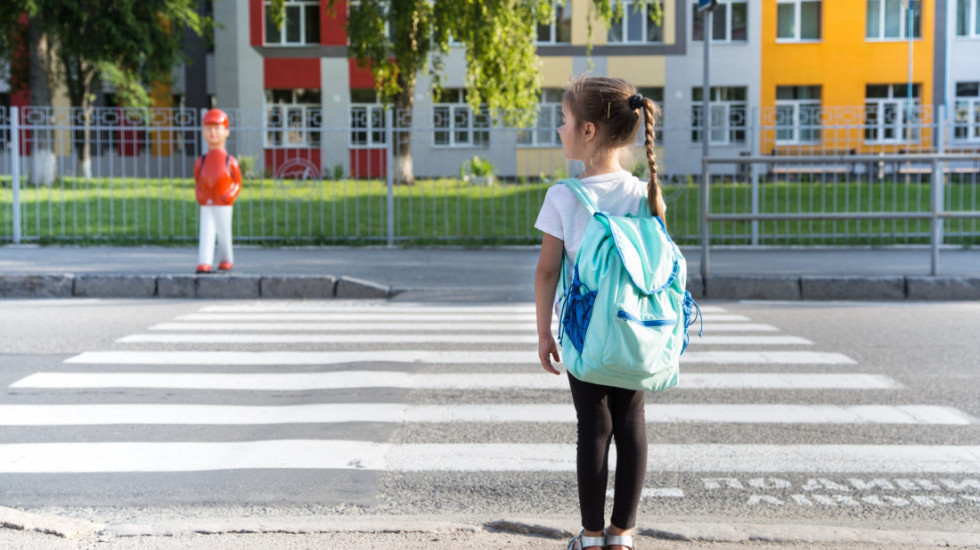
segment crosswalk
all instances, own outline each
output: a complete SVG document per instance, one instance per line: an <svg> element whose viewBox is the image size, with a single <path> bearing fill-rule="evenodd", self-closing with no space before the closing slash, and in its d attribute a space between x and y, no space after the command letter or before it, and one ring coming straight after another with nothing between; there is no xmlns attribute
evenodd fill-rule
<svg viewBox="0 0 980 550"><path fill-rule="evenodd" d="M208 306L119 339L109 351L86 351L67 358L61 368L32 372L9 384L10 395L0 406L0 426L27 429L130 426L212 427L301 425L346 427L350 436L261 438L241 440L91 440L0 443L0 475L229 471L262 469L406 472L573 472L575 467L575 445L527 440L478 442L373 440L359 432L359 425L500 425L567 426L576 420L568 399L508 402L508 395L521 391L568 392L566 379L545 373L537 363L533 304L482 306L316 302L252 302ZM695 338L681 362L681 381L668 403L652 398L646 406L647 422L655 426L818 426L830 430L848 427L901 426L950 430L973 429L980 420L951 406L904 401L909 388L887 375L863 373L854 358L717 306L704 306L704 338ZM980 476L980 445L789 443L747 441L686 443L659 440L649 446L649 471L704 475L702 488L713 491L718 473L811 476L814 483L830 474L895 475L940 487L946 482L962 491L948 503L971 503L980 488L973 476ZM685 490L678 487L649 487L644 495L654 499L684 498ZM73 399L80 393L131 396L121 403ZM146 390L187 397L158 402L138 402ZM763 493L758 502L822 502L817 498L785 499ZM426 392L452 391L452 402L426 402ZM808 394L838 396L834 403L797 402ZM374 395L380 389L403 390L396 399ZM38 396L54 402L18 401L18 396ZM234 404L212 398L225 392L236 397ZM257 396L272 394L283 404L270 404ZM483 400L473 403L468 396L480 394Z"/></svg>

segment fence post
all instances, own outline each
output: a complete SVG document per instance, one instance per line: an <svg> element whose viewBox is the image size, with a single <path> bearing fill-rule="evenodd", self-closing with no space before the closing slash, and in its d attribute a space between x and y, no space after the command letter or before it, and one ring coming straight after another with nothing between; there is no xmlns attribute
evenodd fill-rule
<svg viewBox="0 0 980 550"><path fill-rule="evenodd" d="M931 193L931 217L930 238L931 248L930 275L934 276L938 275L939 263L939 249L944 239L944 223L941 217L944 207L945 162L940 160L938 156L945 153L946 126L944 105L937 105L936 124L936 148L937 156L933 158L931 183L930 187Z"/></svg>
<svg viewBox="0 0 980 550"><path fill-rule="evenodd" d="M20 153L19 142L20 138L19 117L19 108L14 106L9 109L10 116L11 146L11 171L12 179L11 183L12 193L12 202L13 244L21 244L20 193Z"/></svg>
<svg viewBox="0 0 980 550"><path fill-rule="evenodd" d="M394 179L394 154L395 150L393 124L395 119L394 114L394 107L385 110L385 127L386 157L386 184L387 188L386 205L386 223L387 247L394 247L394 201L393 197Z"/></svg>
<svg viewBox="0 0 980 550"><path fill-rule="evenodd" d="M751 192L751 213L755 216L759 214L760 210L760 185L759 180L760 174L757 173L757 165L753 163L749 165L748 174L750 178ZM760 155L761 119L761 112L757 106L753 110L753 122L752 127L760 130L758 134L752 136L751 156L755 157ZM759 246L759 219L754 219L750 221L751 241L751 246Z"/></svg>
<svg viewBox="0 0 980 550"><path fill-rule="evenodd" d="M702 284L706 287L709 270L709 238L710 224L708 219L709 213L710 197L709 193L710 187L710 167L707 157L702 158L701 199L701 251L700 274L702 278ZM703 134L703 138L707 139L707 134Z"/></svg>

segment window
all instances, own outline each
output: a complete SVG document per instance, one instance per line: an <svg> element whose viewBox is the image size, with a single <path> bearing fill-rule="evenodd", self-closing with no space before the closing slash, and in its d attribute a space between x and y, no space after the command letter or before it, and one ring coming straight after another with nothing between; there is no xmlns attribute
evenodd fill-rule
<svg viewBox="0 0 980 550"><path fill-rule="evenodd" d="M266 146L291 148L306 147L320 147L321 107L321 92L317 89L272 89L266 91L267 130L266 139Z"/></svg>
<svg viewBox="0 0 980 550"><path fill-rule="evenodd" d="M489 142L490 115L483 110L474 114L465 101L465 90L459 89L447 89L442 92L439 102L434 105L433 121L435 129L434 136L434 146L461 147L487 146Z"/></svg>
<svg viewBox="0 0 980 550"><path fill-rule="evenodd" d="M822 7L822 0L780 0L777 5L777 41L793 41L816 40L821 39Z"/></svg>
<svg viewBox="0 0 980 550"><path fill-rule="evenodd" d="M272 7L269 2L265 2L265 45L318 45L320 41L320 9L319 0L285 0L284 17L282 27L277 27L272 16Z"/></svg>
<svg viewBox="0 0 980 550"><path fill-rule="evenodd" d="M957 0L956 15L956 35L962 37L980 38L980 0Z"/></svg>
<svg viewBox="0 0 980 550"><path fill-rule="evenodd" d="M741 144L746 142L747 116L747 87L712 87L709 106L710 118L710 143L720 145ZM700 86L692 89L694 103L692 111L692 142L701 143L704 120L701 103L703 95Z"/></svg>
<svg viewBox="0 0 980 550"><path fill-rule="evenodd" d="M912 84L912 100L910 109L907 84L888 84L884 85L866 85L865 126L864 136L867 141L878 143L893 143L918 140L919 130L917 118L919 98L919 84Z"/></svg>
<svg viewBox="0 0 980 550"><path fill-rule="evenodd" d="M655 23L650 17L649 6L638 3L633 0L619 0L622 6L622 18L617 21L611 21L607 36L607 42L611 44L618 43L622 44L627 43L663 42L663 25Z"/></svg>
<svg viewBox="0 0 980 550"><path fill-rule="evenodd" d="M746 41L748 24L747 2L735 0L718 0L718 5L711 13L713 18L712 25L712 42L723 42ZM698 3L693 3L693 25L692 40L697 41L704 41L704 13L698 7Z"/></svg>
<svg viewBox="0 0 980 550"><path fill-rule="evenodd" d="M561 110L563 93L560 89L547 88L542 90L542 95L539 105L538 116L532 128L518 132L518 144L525 146L561 146L557 131L562 121L562 114Z"/></svg>
<svg viewBox="0 0 980 550"><path fill-rule="evenodd" d="M783 144L816 143L820 141L821 86L778 86L776 96L776 143Z"/></svg>
<svg viewBox="0 0 980 550"><path fill-rule="evenodd" d="M955 140L980 142L980 82L958 82L956 86L955 112L954 131L953 135Z"/></svg>
<svg viewBox="0 0 980 550"><path fill-rule="evenodd" d="M571 0L567 0L562 2L556 2L554 6L554 12L552 21L547 24L539 24L537 28L537 40L538 44L547 44L570 43L571 39Z"/></svg>
<svg viewBox="0 0 980 550"><path fill-rule="evenodd" d="M903 4L903 0L867 0L866 38L876 40L896 40L908 38L908 22L909 10ZM912 37L921 39L921 3L910 0L912 8Z"/></svg>
<svg viewBox="0 0 980 550"><path fill-rule="evenodd" d="M351 123L350 146L354 148L383 147L386 142L385 132L386 126L384 105L379 102L376 91L372 89L353 89L350 91L351 97L351 106L350 117Z"/></svg>

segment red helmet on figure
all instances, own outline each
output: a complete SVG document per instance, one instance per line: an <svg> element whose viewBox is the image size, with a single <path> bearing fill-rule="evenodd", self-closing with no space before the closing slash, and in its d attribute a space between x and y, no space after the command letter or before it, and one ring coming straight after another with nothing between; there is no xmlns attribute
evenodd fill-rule
<svg viewBox="0 0 980 550"><path fill-rule="evenodd" d="M202 122L202 126L211 124L222 125L226 128L229 128L229 117L224 111L214 108L216 109L210 109L204 116Z"/></svg>

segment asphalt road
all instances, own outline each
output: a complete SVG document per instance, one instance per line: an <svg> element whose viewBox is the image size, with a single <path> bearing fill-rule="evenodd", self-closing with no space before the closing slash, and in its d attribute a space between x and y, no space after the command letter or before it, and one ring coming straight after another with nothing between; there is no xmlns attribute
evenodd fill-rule
<svg viewBox="0 0 980 550"><path fill-rule="evenodd" d="M448 320L449 328L433 328L437 317L451 314L430 304L362 302L233 302L128 300L12 301L0 301L0 423L0 505L79 518L109 525L108 533L188 529L221 518L219 532L259 522L325 518L383 522L392 517L476 521L517 518L575 530L577 511L574 474L564 457L576 438L568 393L561 384L544 388L494 386L526 374L547 377L536 365L529 304L507 304L465 316L502 320L503 328L466 327L467 320ZM648 397L651 466L639 527L653 533L659 526L751 524L980 533L980 364L975 330L980 320L980 303L900 303L706 302L705 339L692 344L681 375L696 384ZM238 457L217 458L203 472L190 464L203 447L189 447L158 468L116 467L117 453L77 474L91 443L119 443L122 454L139 451L143 443L246 444L265 441L350 442L385 445L385 462L372 462L374 449L340 466L315 454L319 449L231 447L248 451L259 467L221 466ZM328 374L354 369L373 382L284 388L127 387L127 381L101 388L73 387L57 376L48 387L23 382L36 373L66 374ZM255 356L225 362L216 355L192 355L182 363L169 363L174 353L227 352L281 353L265 364L248 364ZM369 361L303 363L308 353L382 354ZM425 381L476 373L486 375L485 387L434 386ZM395 331L363 316L379 309L383 317L396 313L409 315ZM493 464L494 453L526 451L541 457ZM367 403L373 420L343 417L343 411ZM27 466L11 466L9 450L35 457ZM215 407L231 407L232 420L214 421ZM293 407L300 417L275 421L282 407ZM418 351L422 359L405 362L405 349ZM338 405L305 417L309 406ZM309 325L244 328L248 323ZM340 341L296 337L341 334ZM440 353L458 353L457 360L430 359ZM248 420L260 408L273 419ZM527 361L507 359L514 352L527 354ZM319 323L338 323L339 329L310 326ZM210 335L225 342L195 342ZM394 383L402 373L414 383ZM467 363L470 351L484 359ZM413 334L433 341L413 343Z"/></svg>

